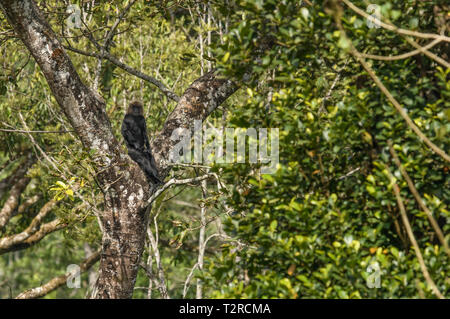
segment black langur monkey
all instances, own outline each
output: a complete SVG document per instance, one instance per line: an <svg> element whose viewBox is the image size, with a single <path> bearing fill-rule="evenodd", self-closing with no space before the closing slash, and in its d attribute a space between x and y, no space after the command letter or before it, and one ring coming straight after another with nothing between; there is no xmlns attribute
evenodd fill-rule
<svg viewBox="0 0 450 319"><path fill-rule="evenodd" d="M146 175L148 181L153 184L160 184L162 183L159 177L155 162L149 144L145 119L143 115L143 105L139 102L135 101L130 104L121 126L121 132L124 138L128 151L129 156L136 162Z"/></svg>

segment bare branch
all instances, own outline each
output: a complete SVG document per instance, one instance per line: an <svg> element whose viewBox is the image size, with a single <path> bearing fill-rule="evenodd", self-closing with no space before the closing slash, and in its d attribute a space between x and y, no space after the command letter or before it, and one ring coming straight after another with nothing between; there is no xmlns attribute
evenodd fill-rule
<svg viewBox="0 0 450 319"><path fill-rule="evenodd" d="M0 131L3 132L19 133L24 134L34 133L38 134L43 133L51 133L62 134L71 132L75 132L73 131L68 131L64 130L58 131L47 131L33 130L29 131L14 129L5 129L1 128Z"/></svg>
<svg viewBox="0 0 450 319"><path fill-rule="evenodd" d="M149 224L147 228L147 236L149 244L148 249L149 257L147 265L145 266L146 272L149 278L149 288L148 295L150 299L151 295L152 281L158 282L157 281L152 274L152 260L151 255L155 256L156 269L156 273L159 280L158 284L158 288L163 299L170 299L167 287L164 271L162 267L161 258L159 248L159 232L157 220L161 208L161 204L152 215L149 221ZM152 221L155 227L155 232L152 231L151 226Z"/></svg>
<svg viewBox="0 0 450 319"><path fill-rule="evenodd" d="M420 195L415 187L413 182L404 168L399 159L392 145L392 143L389 139L388 143L390 152L393 158L395 163L399 169L402 175L405 179L411 192L414 196L421 209L425 212L439 240L443 246L448 256L450 256L450 250L444 235L439 225L433 216L432 213L425 204Z"/></svg>
<svg viewBox="0 0 450 319"><path fill-rule="evenodd" d="M171 187L175 185L180 185L193 183L201 181L206 179L214 175L210 174L205 175L193 178L178 180L174 178L171 179L161 187L149 198L148 203L149 204L153 203L155 199L159 196L166 190Z"/></svg>
<svg viewBox="0 0 450 319"><path fill-rule="evenodd" d="M109 49L113 38L115 34L115 31L118 26L128 12L131 7L136 1L137 0L133 0L128 3L128 4L120 14L113 25L107 33L103 44L100 51L102 56L98 58L97 68L94 81L93 89L97 91L100 74L103 56L105 52L109 52Z"/></svg>
<svg viewBox="0 0 450 319"><path fill-rule="evenodd" d="M322 101L322 104L319 110L319 112L323 111L327 112L325 105L326 101L331 97L333 90L338 82L341 76L341 72L345 69L350 59L347 59L345 63L339 71L337 71L337 74L328 91Z"/></svg>
<svg viewBox="0 0 450 319"><path fill-rule="evenodd" d="M442 41L450 42L450 37L445 36L443 35L427 33L423 33L404 29L399 28L391 24L385 23L375 18L359 8L352 3L348 0L342 0L345 4L355 12L367 19L373 22L378 24L384 28L402 35L411 36L428 39L438 39Z"/></svg>
<svg viewBox="0 0 450 319"><path fill-rule="evenodd" d="M0 211L0 232L4 228L12 216L19 203L19 198L22 193L25 189L29 183L31 179L28 177L22 177L17 183L12 186L9 196L4 205Z"/></svg>
<svg viewBox="0 0 450 319"><path fill-rule="evenodd" d="M195 269L199 268L198 267L198 263L196 263L192 268L186 279L185 284L184 282L183 294L183 298L185 298L188 291L190 282L193 276Z"/></svg>
<svg viewBox="0 0 450 319"><path fill-rule="evenodd" d="M109 31L104 42L104 46L103 46L105 50L108 50L115 33L115 31L120 23L124 18L127 13L137 0L131 0L127 5L122 11Z"/></svg>
<svg viewBox="0 0 450 319"><path fill-rule="evenodd" d="M393 185L394 194L395 194L402 219L404 225L411 243L412 244L422 272L427 282L433 291L436 296L441 299L444 299L444 296L440 292L437 287L430 275L426 266L422 255L419 247L416 240L409 221L403 201L401 197L399 188L395 181L395 180L390 171L388 167L386 166L391 182Z"/></svg>
<svg viewBox="0 0 450 319"><path fill-rule="evenodd" d="M429 51L424 48L426 47L423 47L418 44L414 40L407 37L405 38L408 43L418 49L419 51L427 56L433 60L437 62L447 68L450 68L450 63L449 63L443 59Z"/></svg>
<svg viewBox="0 0 450 319"><path fill-rule="evenodd" d="M54 278L49 281L43 285L38 287L33 288L19 294L15 299L33 299L42 297L62 286L66 283L68 278L70 274L66 274ZM100 251L97 251L88 258L83 261L80 265L80 274L86 271L94 265L100 258Z"/></svg>
<svg viewBox="0 0 450 319"><path fill-rule="evenodd" d="M390 56L386 56L367 54L361 53L362 58L377 59L375 60L391 61L405 59L412 56L422 53L427 52L425 51L429 49L441 42L443 42L439 39L435 39L425 46L421 47L422 46L418 46L422 49L417 49L400 55Z"/></svg>
<svg viewBox="0 0 450 319"><path fill-rule="evenodd" d="M177 102L181 99L177 95L166 87L163 83L159 81L155 78L141 72L123 63L118 59L112 55L108 52L103 52L103 54L93 53L89 53L72 47L64 46L67 49L76 53L87 56L99 58L104 58L108 60L117 66L125 71L154 85L160 89L162 93L166 95L170 99Z"/></svg>
<svg viewBox="0 0 450 319"><path fill-rule="evenodd" d="M17 213L14 214L23 214L26 210L27 209L38 201L41 197L40 195L35 195L28 198L20 204L20 205L17 210Z"/></svg>
<svg viewBox="0 0 450 319"><path fill-rule="evenodd" d="M159 283L158 287L162 298L165 299L170 299L170 297L168 293L167 288L164 272L162 268L160 253L159 251L157 238L154 235L152 231L150 225L147 229L147 233L151 246L152 250L148 252L150 255L153 251L155 258L157 273L159 279ZM152 280L151 276L149 279Z"/></svg>
<svg viewBox="0 0 450 319"><path fill-rule="evenodd" d="M201 183L202 196L203 202L201 203L200 216L200 221L201 225L199 233L199 239L198 243L199 247L197 263L199 270L202 271L204 262L204 256L206 244L205 240L206 222L206 208L205 201L207 197L207 189L206 180L202 180ZM201 280L197 278L196 295L196 299L203 299L203 285Z"/></svg>
<svg viewBox="0 0 450 319"><path fill-rule="evenodd" d="M23 231L17 234L2 238L0 238L0 254L8 252L26 248L33 245L39 241L46 235L67 226L67 225L59 219L57 219L51 222L41 225L43 220L57 204L56 200L51 200L43 206L39 212L33 219L29 226Z"/></svg>

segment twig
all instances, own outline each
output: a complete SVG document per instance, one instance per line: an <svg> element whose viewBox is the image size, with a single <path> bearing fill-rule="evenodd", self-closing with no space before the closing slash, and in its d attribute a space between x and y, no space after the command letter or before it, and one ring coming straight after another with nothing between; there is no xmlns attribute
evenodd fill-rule
<svg viewBox="0 0 450 319"><path fill-rule="evenodd" d="M341 180L346 178L350 176L356 172L360 170L360 167L357 168L350 171L344 175L339 177L338 179L337 177L337 180Z"/></svg>
<svg viewBox="0 0 450 319"><path fill-rule="evenodd" d="M185 298L189 287L189 284L191 280L195 270L198 266L198 263L196 263L193 267L188 275L186 280L184 284L183 293L183 298Z"/></svg>
<svg viewBox="0 0 450 319"><path fill-rule="evenodd" d="M422 47L413 40L407 37L405 37L406 41L411 45L418 49L421 52L433 60L446 67L446 68L450 68L450 63L449 63L443 59L429 51L424 48L426 47Z"/></svg>
<svg viewBox="0 0 450 319"><path fill-rule="evenodd" d="M131 7L132 6L133 6L136 1L137 0L131 0L128 4L123 10L117 18L115 22L109 31L104 42L104 47L107 49L110 45L111 42L114 35L114 33L120 23L128 12Z"/></svg>
<svg viewBox="0 0 450 319"><path fill-rule="evenodd" d="M160 205L157 209L156 213L152 214L153 215L152 220L149 220L149 224L147 227L147 237L149 241L148 250L149 258L153 250L153 254L155 258L156 266L156 271L159 278L159 282L158 287L162 298L166 299L170 299L166 283L164 271L162 267L160 253L158 245L159 245L159 233L157 221L161 206ZM151 282L153 278L151 270L152 264L151 266L152 259L149 259L149 262L146 267L148 276L150 281L149 286L151 289ZM153 219L155 227L155 235L153 232L150 224ZM148 205L148 209L152 208Z"/></svg>
<svg viewBox="0 0 450 319"><path fill-rule="evenodd" d="M58 131L45 131L35 130L29 131L12 129L8 129L0 128L0 131L3 132L8 132L25 134L34 133L52 133L61 134L73 132L75 131L68 131L64 130Z"/></svg>
<svg viewBox="0 0 450 319"><path fill-rule="evenodd" d="M390 24L385 23L380 20L375 18L356 6L348 0L342 0L347 6L360 15L369 20L379 25L384 28L395 32L402 35L411 36L422 38L426 38L438 39L442 41L450 42L450 37L442 35L429 33L424 33L403 29Z"/></svg>
<svg viewBox="0 0 450 319"><path fill-rule="evenodd" d="M326 101L331 97L332 92L334 89L341 76L341 72L344 70L348 63L350 59L347 59L344 65L338 72L337 70L337 75L331 85L328 91L323 99L322 104L319 110L319 112L323 111L327 112L325 105Z"/></svg>
<svg viewBox="0 0 450 319"><path fill-rule="evenodd" d="M55 200L51 200L42 206L39 212L33 219L27 228L23 231L19 233L9 236L0 239L0 254L13 250L17 246L24 243L41 228L41 224L43 220L51 211L55 207L57 203ZM58 227L60 223L56 223L55 226L55 230L59 229Z"/></svg>
<svg viewBox="0 0 450 319"><path fill-rule="evenodd" d="M436 39L431 42L425 46L422 47L418 46L422 49L417 49L403 54L391 56L386 56L367 54L361 53L362 57L371 59L387 61L392 61L404 59L416 55L420 53L424 53L427 51L423 51L431 48L437 44L441 42L441 40L440 39Z"/></svg>
<svg viewBox="0 0 450 319"><path fill-rule="evenodd" d="M207 197L207 191L206 180L201 180L201 186L203 202L201 203L200 216L200 221L202 225L199 232L199 248L197 262L199 270L203 271L204 255L206 244L205 240L206 222L206 206L205 201ZM202 299L203 295L203 285L201 279L197 278L196 297L198 299Z"/></svg>
<svg viewBox="0 0 450 319"><path fill-rule="evenodd" d="M414 185L414 184L406 171L400 161L392 145L392 143L389 139L388 143L390 152L393 158L395 163L399 169L402 175L405 179L411 192L414 196L417 202L421 208L426 214L433 228L436 233L438 238L443 246L448 256L450 256L450 252L449 247L446 241L443 233L437 222L433 216L432 213L425 204L417 190Z"/></svg>
<svg viewBox="0 0 450 319"><path fill-rule="evenodd" d="M167 189L175 185L180 185L192 183L201 181L206 179L212 176L213 175L208 173L208 174L203 175L198 177L179 180L173 178L171 179L161 187L148 199L147 203L148 205L152 203L157 197Z"/></svg>
<svg viewBox="0 0 450 319"><path fill-rule="evenodd" d="M170 299L167 289L167 287L163 269L162 269L160 253L159 252L158 243L152 231L150 226L148 226L147 229L147 233L149 240L151 244L152 250L155 257L157 272L160 281L158 286L159 286L160 293L162 298L166 299ZM152 280L152 277L148 279ZM150 251L149 254L151 253Z"/></svg>
<svg viewBox="0 0 450 319"><path fill-rule="evenodd" d="M133 68L119 61L118 59L107 52L102 53L104 54L92 53L87 52L68 46L63 46L67 49L76 53L87 56L99 58L102 57L108 60L120 68L129 73L138 77L154 85L160 89L168 98L177 102L180 100L180 97L170 90L161 82L156 79Z"/></svg>
<svg viewBox="0 0 450 319"><path fill-rule="evenodd" d="M19 199L21 194L25 190L31 179L25 175L17 181L12 187L10 191L7 199L3 206L0 210L0 232L4 232L3 231L6 225L10 220L12 218L14 210L18 207L19 203Z"/></svg>
<svg viewBox="0 0 450 319"><path fill-rule="evenodd" d="M96 72L94 82L94 90L97 90L100 75L103 56L105 52L109 52L109 49L113 38L115 34L115 31L118 26L125 16L131 7L136 1L137 0L133 0L128 3L128 4L123 10L117 18L115 22L111 28L106 34L105 39L101 48L100 52L102 53L98 60Z"/></svg>
<svg viewBox="0 0 450 319"><path fill-rule="evenodd" d="M427 282L430 286L436 296L441 299L444 299L444 296L440 292L437 287L430 275L426 266L422 255L420 249L416 240L407 216L405 207L403 203L398 185L394 182L394 178L391 173L388 167L386 166L387 171L390 179L393 184L393 188L401 215L403 223L406 229L408 236L413 247L421 269L424 276Z"/></svg>

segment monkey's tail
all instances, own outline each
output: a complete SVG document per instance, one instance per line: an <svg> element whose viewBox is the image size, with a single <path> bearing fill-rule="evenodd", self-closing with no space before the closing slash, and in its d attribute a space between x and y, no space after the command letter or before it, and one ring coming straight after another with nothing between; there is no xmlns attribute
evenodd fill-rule
<svg viewBox="0 0 450 319"><path fill-rule="evenodd" d="M147 179L151 184L155 185L159 185L163 184L163 183L159 177L160 176L155 175L151 173L149 174L147 173L146 175Z"/></svg>

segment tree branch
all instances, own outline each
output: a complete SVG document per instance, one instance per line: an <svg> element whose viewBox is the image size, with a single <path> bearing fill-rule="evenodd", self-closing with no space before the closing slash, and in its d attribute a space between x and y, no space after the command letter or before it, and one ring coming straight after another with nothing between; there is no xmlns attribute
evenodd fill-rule
<svg viewBox="0 0 450 319"><path fill-rule="evenodd" d="M72 132L74 131L68 131L64 130L58 131L50 131L32 130L28 131L15 129L5 129L1 128L0 131L3 132L15 133L28 134L28 133L41 134L49 133L62 134Z"/></svg>
<svg viewBox="0 0 450 319"><path fill-rule="evenodd" d="M217 74L216 70L212 70L192 83L190 87L186 89L175 108L166 120L162 130L156 136L152 144L152 148L161 176L166 176L169 169L168 160L171 149L180 141L170 139L173 133L176 129L187 129L192 133L194 130L194 120L200 120L202 121L222 103L234 93L239 87L231 80L222 78Z"/></svg>
<svg viewBox="0 0 450 319"><path fill-rule="evenodd" d="M22 193L25 189L29 183L31 179L28 177L22 177L17 183L12 186L9 196L4 205L0 211L0 230L1 232L13 215L13 213L19 204L19 198Z"/></svg>
<svg viewBox="0 0 450 319"><path fill-rule="evenodd" d="M437 287L430 275L426 266L422 255L420 249L416 240L407 216L405 207L403 203L398 185L393 181L395 181L388 167L386 166L390 181L393 185L394 194L395 194L402 219L404 225L411 243L412 244L422 272L427 282L433 291L436 296L441 299L444 299L444 296L440 292Z"/></svg>
<svg viewBox="0 0 450 319"><path fill-rule="evenodd" d="M33 219L27 228L23 231L17 234L2 238L0 238L0 255L9 252L27 248L35 244L48 234L68 226L62 220L56 219L51 222L41 225L43 220L51 211L55 207L57 203L55 200L51 200L42 207L37 215Z"/></svg>
<svg viewBox="0 0 450 319"><path fill-rule="evenodd" d="M60 276L59 276L52 279L43 285L38 287L33 288L19 294L15 299L33 299L42 297L62 286L66 283L68 278L69 278L70 274L65 274ZM93 266L100 258L100 251L97 251L88 258L83 261L80 265L80 273L83 273Z"/></svg>
<svg viewBox="0 0 450 319"><path fill-rule="evenodd" d="M422 52L425 50L429 49L441 42L441 40L440 39L436 39L431 42L425 46L421 47L424 50L418 49L403 54L392 56L386 56L367 54L361 53L362 58L377 59L375 60L391 61L405 59L412 56L416 55Z"/></svg>
<svg viewBox="0 0 450 319"><path fill-rule="evenodd" d="M421 209L425 212L427 217L435 232L439 240L443 246L446 253L450 256L450 250L448 245L445 239L445 237L439 225L433 216L432 213L425 204L422 199L420 195L415 187L413 182L404 168L399 159L392 145L392 143L389 139L388 143L390 152L393 158L395 163L399 169L402 175L405 179L411 192L415 198Z"/></svg>
<svg viewBox="0 0 450 319"><path fill-rule="evenodd" d="M174 178L171 179L156 191L155 191L149 199L148 202L149 205L153 203L155 199L161 195L164 191L171 187L175 185L180 185L198 182L206 179L214 175L210 174L206 174L201 176L192 178L178 180Z"/></svg>
<svg viewBox="0 0 450 319"><path fill-rule="evenodd" d="M397 33L402 35L411 36L428 39L438 39L442 41L450 42L450 37L445 36L437 34L427 33L423 33L399 28L391 24L385 23L373 17L362 10L349 1L347 0L342 0L347 6L355 12L367 19L373 22L378 24L382 27L388 30L393 31Z"/></svg>
<svg viewBox="0 0 450 319"><path fill-rule="evenodd" d="M93 53L86 52L69 46L64 46L64 48L76 53L87 56L99 58L105 58L118 67L131 74L156 86L164 94L170 99L177 102L181 99L177 95L166 87L163 83L159 81L155 78L141 72L123 63L118 59L112 55L108 52L103 52L103 54Z"/></svg>

